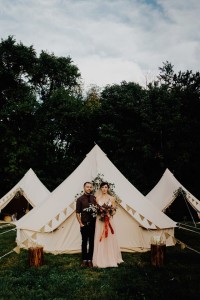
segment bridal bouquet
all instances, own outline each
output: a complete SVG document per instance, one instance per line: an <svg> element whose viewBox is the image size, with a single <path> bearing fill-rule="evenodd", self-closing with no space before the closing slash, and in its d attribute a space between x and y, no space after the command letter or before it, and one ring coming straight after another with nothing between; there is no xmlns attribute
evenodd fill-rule
<svg viewBox="0 0 200 300"><path fill-rule="evenodd" d="M99 220L105 222L106 219L111 217L112 216L116 213L116 208L109 204L110 203L106 203L101 206L99 204L97 210L97 215L101 216L100 217Z"/></svg>
<svg viewBox="0 0 200 300"><path fill-rule="evenodd" d="M104 222L104 228L102 233L100 237L100 243L102 239L104 235L106 239L108 236L109 228L112 234L114 234L114 230L110 222L110 218L116 213L116 208L114 207L109 203L106 203L101 206L99 205L98 207L97 214L101 216L100 217L99 220Z"/></svg>

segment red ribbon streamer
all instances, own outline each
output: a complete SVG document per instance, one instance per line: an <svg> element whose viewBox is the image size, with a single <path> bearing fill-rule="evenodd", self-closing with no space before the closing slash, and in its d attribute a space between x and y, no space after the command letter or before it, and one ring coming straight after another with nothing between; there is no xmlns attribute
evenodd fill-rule
<svg viewBox="0 0 200 300"><path fill-rule="evenodd" d="M103 237L104 231L105 233L105 238L109 237L108 236L108 228L110 228L112 234L114 234L114 231L110 223L109 218L108 216L105 216L104 227L104 229L102 233L100 239L100 243Z"/></svg>

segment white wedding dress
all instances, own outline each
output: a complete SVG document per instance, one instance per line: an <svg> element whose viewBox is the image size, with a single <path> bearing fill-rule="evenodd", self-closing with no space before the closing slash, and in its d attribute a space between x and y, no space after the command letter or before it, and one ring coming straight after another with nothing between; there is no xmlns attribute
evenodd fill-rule
<svg viewBox="0 0 200 300"><path fill-rule="evenodd" d="M113 267L118 267L118 263L119 264L123 262L122 257L118 243L117 238L114 221L115 216L111 217L110 218L109 220L112 227L114 231L113 235L111 231L111 230L108 226L108 235L109 236L105 237L105 222L99 220L99 216L98 215L96 221L95 234L94 245L93 262L93 266L96 267L102 268ZM104 203L102 199L100 199L98 203L101 207ZM109 200L110 202L106 202L106 204L111 205L111 201Z"/></svg>

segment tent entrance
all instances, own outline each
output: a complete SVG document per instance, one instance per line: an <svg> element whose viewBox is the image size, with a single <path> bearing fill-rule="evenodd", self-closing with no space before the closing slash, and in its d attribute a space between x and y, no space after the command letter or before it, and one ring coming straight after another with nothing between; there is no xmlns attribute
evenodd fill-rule
<svg viewBox="0 0 200 300"><path fill-rule="evenodd" d="M200 221L196 210L194 209L186 198L186 196L181 193L179 193L177 197L169 207L164 211L166 215L170 217L173 220L175 220L179 222L183 221L188 222L186 221L192 222L193 220L196 222Z"/></svg>
<svg viewBox="0 0 200 300"><path fill-rule="evenodd" d="M6 206L1 210L0 215L0 220L10 219L12 222L14 217L17 221L29 211L33 208L24 196L19 192L18 192Z"/></svg>

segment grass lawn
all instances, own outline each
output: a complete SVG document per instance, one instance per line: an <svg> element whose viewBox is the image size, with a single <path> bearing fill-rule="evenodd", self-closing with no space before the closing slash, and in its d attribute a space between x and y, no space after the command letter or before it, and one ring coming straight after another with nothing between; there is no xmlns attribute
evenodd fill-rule
<svg viewBox="0 0 200 300"><path fill-rule="evenodd" d="M97 269L80 268L80 254L68 255L67 254L59 255L45 254L45 264L37 269L28 265L28 251L22 250L19 255L14 252L0 259L0 300L19 299L99 299L132 299L136 300L141 299L145 300L180 299L200 299L200 254L194 252L186 248L182 250L179 244L174 247L168 247L166 254L167 261L164 267L158 268L151 266L150 259L150 252L142 253L123 253L124 263L117 268ZM176 228L176 238L200 252L200 225L199 227L198 234ZM15 231L11 231L0 236L0 257L15 248ZM0 227L0 233L13 227Z"/></svg>

